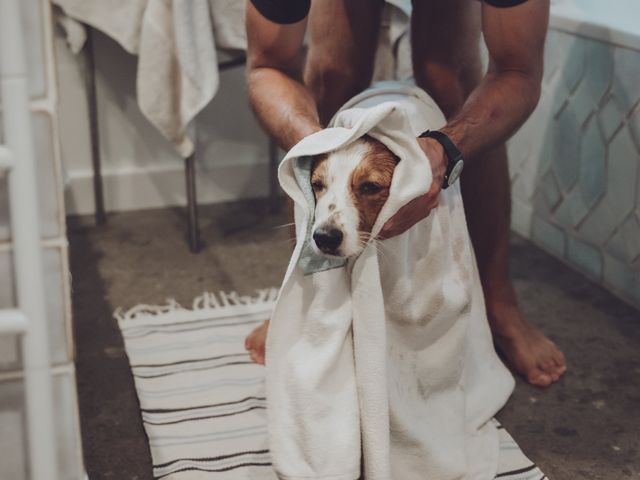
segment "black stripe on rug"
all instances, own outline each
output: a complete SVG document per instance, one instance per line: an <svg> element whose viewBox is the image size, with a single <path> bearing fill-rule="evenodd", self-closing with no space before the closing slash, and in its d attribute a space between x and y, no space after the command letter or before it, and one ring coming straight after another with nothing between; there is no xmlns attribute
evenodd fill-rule
<svg viewBox="0 0 640 480"><path fill-rule="evenodd" d="M255 454L264 454L269 453L270 450L264 449L262 450L250 451L246 451L229 454L213 457L187 458L182 458L169 461L161 464L153 465L153 468L163 468L171 465L178 462L183 461L203 462L207 461L207 462L223 460L240 456L244 455Z"/></svg>
<svg viewBox="0 0 640 480"><path fill-rule="evenodd" d="M215 360L232 357L239 356L248 356L247 351L242 353L237 353L199 359L193 359L183 360L174 362L159 364L149 364L135 365L131 365L131 368L150 368L171 366L184 364L191 363L196 363Z"/></svg>
<svg viewBox="0 0 640 480"><path fill-rule="evenodd" d="M169 334L187 332L193 331L204 330L215 328L228 327L232 327L240 325L254 324L262 322L264 320L251 320L249 321L228 323L224 324L209 325L200 327L196 327L183 329L163 330L156 328L148 330L144 333L123 335L124 338L131 339L136 339L143 338L149 335L154 334Z"/></svg>
<svg viewBox="0 0 640 480"><path fill-rule="evenodd" d="M222 414L205 416L188 418L178 420L163 422L154 422L143 420L143 423L156 426L163 425L168 425L187 422L194 421L205 420L215 418L225 417L242 414L253 410L260 409L266 409L266 406L252 406L252 407L239 411Z"/></svg>
<svg viewBox="0 0 640 480"><path fill-rule="evenodd" d="M266 397L249 396L239 400L235 401L206 405L202 406L197 406L180 408L160 409L141 409L140 408L141 412L150 413L166 413L184 411L194 410L208 408L230 405L238 404L250 400L266 400Z"/></svg>
<svg viewBox="0 0 640 480"><path fill-rule="evenodd" d="M511 471L505 472L498 474L495 478L505 477L506 476L510 475L514 475L528 472L529 471L533 470L538 467L534 464L531 465L531 466Z"/></svg>
<svg viewBox="0 0 640 480"><path fill-rule="evenodd" d="M237 318L239 316L236 314L230 314L215 318L203 318L195 320L183 321L169 323L165 323L154 325L141 326L137 325L128 325L120 328L125 331L131 330L135 331L147 328L155 327L159 328L171 326L176 326L191 325L203 323L210 323L217 322L228 321L233 318Z"/></svg>
<svg viewBox="0 0 640 480"><path fill-rule="evenodd" d="M191 372L207 370L211 370L223 367L231 366L236 365L255 365L255 362L251 361L238 361L234 362L229 362L222 364L207 366L196 368L178 370L178 371L164 373L160 374L150 375L145 375L133 374L134 378L145 379L151 379L170 376L188 372Z"/></svg>
<svg viewBox="0 0 640 480"><path fill-rule="evenodd" d="M187 467L159 476L154 476L154 479L157 480L164 478L170 475L187 471L217 472L223 472L228 471L239 468L251 466L272 466L271 462L266 463L256 462L252 462L248 463L245 463L218 469L209 469L194 467Z"/></svg>

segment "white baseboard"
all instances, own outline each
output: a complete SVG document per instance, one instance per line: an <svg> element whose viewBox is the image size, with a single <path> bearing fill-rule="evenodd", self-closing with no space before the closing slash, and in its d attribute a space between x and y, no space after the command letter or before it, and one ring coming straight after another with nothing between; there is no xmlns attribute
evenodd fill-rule
<svg viewBox="0 0 640 480"><path fill-rule="evenodd" d="M164 207L181 206L186 204L184 167L181 163L173 165L159 165L152 168L132 167L103 171L102 180L106 210L110 212ZM234 165L221 165L205 169L201 167L197 169L196 177L198 204L217 203L264 196L268 195L268 165L262 162L253 164L241 163ZM66 211L68 215L94 213L93 177L91 171L75 171L68 176L65 192Z"/></svg>

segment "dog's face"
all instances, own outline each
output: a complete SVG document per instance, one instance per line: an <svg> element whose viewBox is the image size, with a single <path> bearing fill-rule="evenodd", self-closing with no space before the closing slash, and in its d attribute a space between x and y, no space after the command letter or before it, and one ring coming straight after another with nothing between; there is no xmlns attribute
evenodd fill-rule
<svg viewBox="0 0 640 480"><path fill-rule="evenodd" d="M369 239L371 230L388 196L394 171L399 159L382 143L370 137L366 136L344 148L316 158L311 170L311 183L316 200L315 219L312 232L315 246L319 252L329 256L350 257L358 255L363 249Z"/></svg>

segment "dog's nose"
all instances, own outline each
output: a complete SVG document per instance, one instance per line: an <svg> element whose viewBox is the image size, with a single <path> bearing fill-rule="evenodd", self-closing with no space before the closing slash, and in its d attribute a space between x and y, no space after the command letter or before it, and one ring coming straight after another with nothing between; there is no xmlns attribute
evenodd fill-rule
<svg viewBox="0 0 640 480"><path fill-rule="evenodd" d="M313 239L320 250L325 253L335 253L336 250L342 242L343 238L343 234L341 230L333 228L329 229L317 228L313 235Z"/></svg>

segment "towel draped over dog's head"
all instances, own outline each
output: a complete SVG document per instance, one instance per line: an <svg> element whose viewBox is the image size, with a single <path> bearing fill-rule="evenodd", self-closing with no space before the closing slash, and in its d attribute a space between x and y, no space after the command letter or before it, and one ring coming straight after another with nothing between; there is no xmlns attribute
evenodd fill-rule
<svg viewBox="0 0 640 480"><path fill-rule="evenodd" d="M381 84L376 88L370 89L366 95L356 97L356 102L349 102L335 115L328 128L307 136L290 150L279 167L279 180L282 187L298 206L300 218L296 218L296 231L298 240L303 240L300 257L300 266L306 274L343 266L347 259L331 258L317 254L311 246L311 228L313 221L315 201L310 181L311 168L315 156L343 148L367 135L383 143L400 161L395 169L388 199L380 212L371 232L371 237L375 238L385 223L404 205L427 192L431 186L432 176L429 161L417 142L417 137L428 128L439 128L445 124L445 118L430 97L418 88ZM370 105L367 100L375 98L375 104Z"/></svg>

